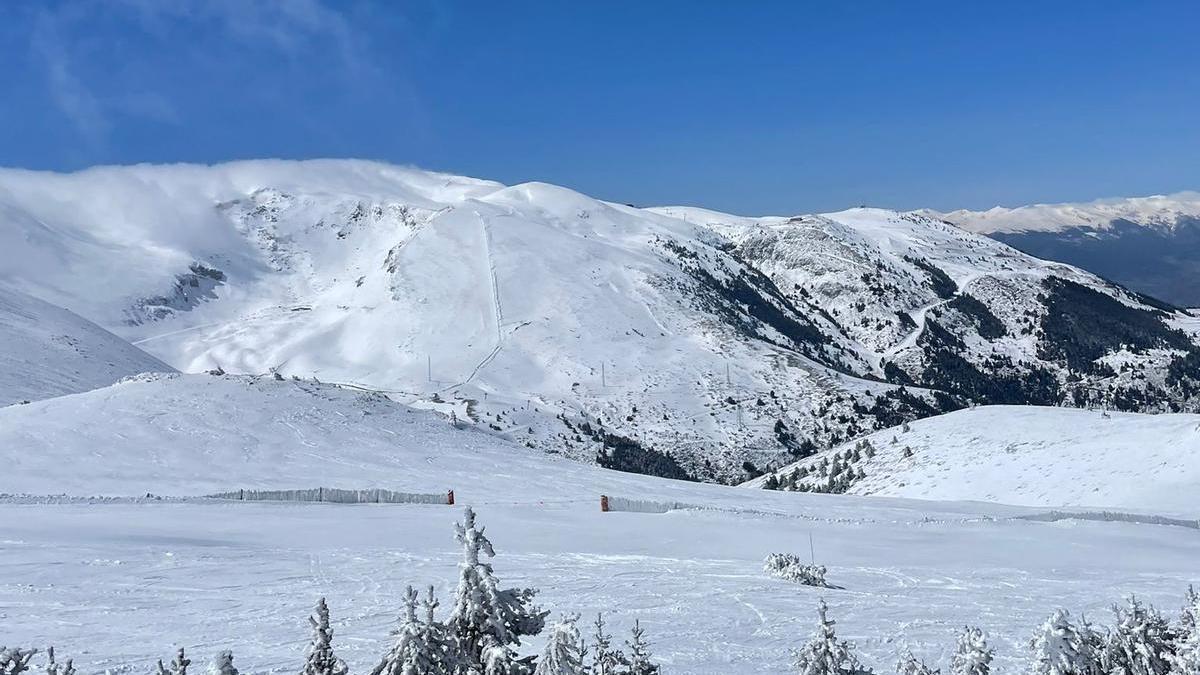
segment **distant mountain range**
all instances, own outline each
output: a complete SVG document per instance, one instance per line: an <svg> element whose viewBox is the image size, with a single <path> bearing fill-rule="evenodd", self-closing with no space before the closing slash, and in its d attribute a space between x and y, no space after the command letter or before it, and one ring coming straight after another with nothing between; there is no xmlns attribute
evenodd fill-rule
<svg viewBox="0 0 1200 675"><path fill-rule="evenodd" d="M114 353L134 362L98 374L96 387L156 361L185 372L207 371L309 379L379 393L527 446L606 466L672 477L735 482L868 432L977 403L1100 406L1143 412L1200 410L1200 319L1070 265L1044 260L926 214L864 209L796 217L746 218L686 207L633 208L542 183L511 185L360 161L253 161L211 166L143 166L98 168L71 174L0 170L0 279L7 293L35 297L103 327L60 331L108 340L109 331L125 341ZM27 399L27 382L1 400ZM28 377L59 377L46 367Z"/></svg>
<svg viewBox="0 0 1200 675"><path fill-rule="evenodd" d="M1070 204L1043 204L1011 208L995 208L985 211L956 211L944 214L924 213L942 218L968 230L985 234L1038 257L1066 262L1080 267L1133 289L1180 306L1200 308L1200 193L1184 192L1171 195L1109 200Z"/></svg>

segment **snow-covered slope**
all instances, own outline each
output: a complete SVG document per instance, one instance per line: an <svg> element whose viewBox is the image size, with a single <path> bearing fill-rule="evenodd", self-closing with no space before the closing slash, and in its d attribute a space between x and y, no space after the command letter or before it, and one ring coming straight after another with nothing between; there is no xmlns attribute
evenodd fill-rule
<svg viewBox="0 0 1200 675"><path fill-rule="evenodd" d="M289 489L327 487L351 489L383 488L403 492L438 493L454 488L461 500L515 499L532 494L561 499L569 496L597 505L600 492L667 495L679 489L676 482L611 471L551 456L469 428L454 428L436 414L395 403L383 395L309 381L248 376L193 374L142 374L94 391L0 409L0 458L6 469L0 477L0 493L83 497L157 495L173 497L199 496L240 489ZM555 481L546 483L546 472L554 473Z"/></svg>
<svg viewBox="0 0 1200 675"><path fill-rule="evenodd" d="M1077 265L1139 291L1182 306L1200 306L1200 221L1200 192L1184 192L1171 195L1102 200L1086 203L1041 204L1011 208L996 207L986 211L957 211L935 215L973 232L983 233L1034 255Z"/></svg>
<svg viewBox="0 0 1200 675"><path fill-rule="evenodd" d="M883 672L904 647L945 666L962 625L981 625L996 650L995 672L1020 672L1027 667L1030 631L1058 605L1104 622L1108 605L1129 594L1172 610L1195 575L1200 542L1192 529L1131 522L1038 522L1041 510L997 505L773 492L677 481L611 471L547 455L473 430L451 428L431 413L411 410L380 396L304 381L205 375L140 376L96 391L0 409L0 492L178 496L248 487L380 487L424 493L454 488L459 504L473 504L498 554L491 562L505 585L541 587L538 601L553 614L602 612L618 639L640 620L666 673L685 675L786 673L793 649L812 633L818 597L827 600L841 637L854 641L863 661ZM294 672L302 660L309 612L316 597L327 597L335 626L334 647L355 672L366 672L388 648L405 585L435 585L445 613L460 555L450 527L461 509L435 505L369 505L135 500L88 501L0 497L0 597L7 645L55 645L60 658L73 658L80 672L146 672L182 645L198 665L231 648L242 672ZM763 558L774 551L809 555L810 546L838 589L804 588L763 574ZM599 512L599 494L693 505L665 513ZM525 654L542 648L541 636L522 645Z"/></svg>
<svg viewBox="0 0 1200 675"><path fill-rule="evenodd" d="M1099 403L1141 409L1193 408L1200 396L1200 347L1171 327L1180 317L1145 306L1140 299L1070 266L1046 263L934 219L871 209L789 219L750 219L685 209L635 209L538 182L515 186L360 161L257 161L211 166L145 166L100 168L69 174L0 170L0 277L102 325L181 370L297 375L377 390L542 450L629 469L740 481L746 461L762 468L867 431L976 402ZM1076 321L1055 322L1065 306L1087 309ZM1074 331L1086 331L1088 345L1078 350Z"/></svg>
<svg viewBox="0 0 1200 675"><path fill-rule="evenodd" d="M768 276L789 300L826 318L849 351L870 364L875 374L889 381L943 390L960 402L1098 405L1134 410L1197 410L1189 381L1200 376L1186 355L1196 353L1195 333L1184 327L1189 317L1069 265L1034 258L1011 247L921 214L861 208L835 213L787 218L746 219L681 206L655 209L716 231L731 242L731 253Z"/></svg>
<svg viewBox="0 0 1200 675"><path fill-rule="evenodd" d="M785 467L773 475L788 489L791 475L798 469L796 484L802 489L824 489L831 484L851 494L899 496L943 500L981 500L1048 507L1111 508L1200 515L1200 414L1151 415L1025 406L983 406L916 421L907 426L884 430ZM760 488L769 478L765 476L747 484Z"/></svg>
<svg viewBox="0 0 1200 675"><path fill-rule="evenodd" d="M0 284L0 406L80 392L106 386L126 376L144 372L174 372L173 368L137 348L115 335L73 313Z"/></svg>

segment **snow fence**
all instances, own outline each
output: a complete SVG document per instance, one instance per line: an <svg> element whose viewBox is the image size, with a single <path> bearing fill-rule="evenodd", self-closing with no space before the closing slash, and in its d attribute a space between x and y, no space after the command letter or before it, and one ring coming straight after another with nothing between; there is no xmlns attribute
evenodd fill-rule
<svg viewBox="0 0 1200 675"><path fill-rule="evenodd" d="M663 502L644 500L638 500L606 495L600 495L600 507L602 512L619 511L650 513L665 513L672 510L700 508L694 505L678 502Z"/></svg>
<svg viewBox="0 0 1200 675"><path fill-rule="evenodd" d="M207 495L207 498L247 501L323 502L349 504L376 503L399 504L427 504L454 505L454 491L450 490L444 493L408 493L382 489L349 490L345 489L318 487L310 489L276 490L243 490Z"/></svg>
<svg viewBox="0 0 1200 675"><path fill-rule="evenodd" d="M1014 519L1031 521L1050 522L1065 520L1084 520L1106 522L1123 522L1141 524L1164 525L1200 529L1200 520L1194 520L1147 514L1140 514L1106 511L1091 511L1069 512L1056 510L1047 512L1015 516Z"/></svg>

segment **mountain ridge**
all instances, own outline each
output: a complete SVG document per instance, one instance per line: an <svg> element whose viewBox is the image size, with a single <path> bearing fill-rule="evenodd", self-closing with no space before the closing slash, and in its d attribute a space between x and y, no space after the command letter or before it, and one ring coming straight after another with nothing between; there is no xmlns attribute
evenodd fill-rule
<svg viewBox="0 0 1200 675"><path fill-rule="evenodd" d="M865 209L787 218L747 218L679 207L637 209L540 182L514 186L357 160L270 161L214 165L107 167L68 175L0 170L1 275L25 291L77 311L181 370L295 376L368 388L544 451L622 469L731 482L866 432L978 402L1101 405L1138 410L1194 409L1200 393L1200 324L1076 268L1043 260L921 214ZM1071 321L1057 323L1051 305L1071 309Z"/></svg>
<svg viewBox="0 0 1200 675"><path fill-rule="evenodd" d="M1033 205L1015 208L996 208L978 212L962 210L942 214L927 212L971 231L982 233L1036 256L1074 264L1133 289L1180 306L1191 307L1200 306L1200 223L1200 192L1181 192L1168 195L1074 203Z"/></svg>

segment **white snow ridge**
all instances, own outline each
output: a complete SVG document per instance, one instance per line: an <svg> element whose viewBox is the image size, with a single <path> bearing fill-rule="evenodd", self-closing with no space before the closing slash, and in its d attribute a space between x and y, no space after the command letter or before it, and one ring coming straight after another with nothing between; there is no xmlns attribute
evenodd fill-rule
<svg viewBox="0 0 1200 675"><path fill-rule="evenodd" d="M781 218L743 218L689 207L633 208L537 182L517 186L360 161L255 161L220 165L108 167L69 174L0 170L0 642L5 675L25 656L11 649L56 646L54 674L116 672L178 671L184 657L223 673L576 673L599 660L592 674L677 673L888 672L899 659L903 672L1037 672L1049 662L1101 660L1113 668L1147 644L1185 666L1196 622L1174 617L1200 561L1200 322L1189 314L1064 264L1044 261L926 215L869 209ZM823 579L763 572L767 557L824 572ZM595 640L592 623L600 611L612 641Z"/></svg>

